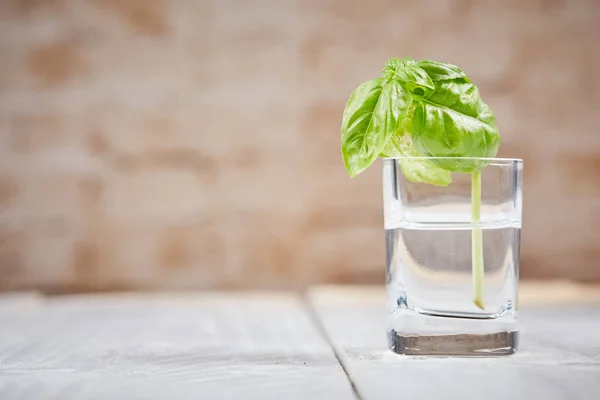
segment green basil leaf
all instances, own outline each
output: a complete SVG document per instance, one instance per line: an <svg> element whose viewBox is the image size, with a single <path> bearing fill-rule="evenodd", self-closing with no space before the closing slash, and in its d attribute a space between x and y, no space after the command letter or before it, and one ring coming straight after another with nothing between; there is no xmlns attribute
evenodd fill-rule
<svg viewBox="0 0 600 400"><path fill-rule="evenodd" d="M458 67L452 64L433 61L427 60L422 60L415 63L416 66L424 70L430 77L433 81L437 81L458 79L462 78L468 80L466 74Z"/></svg>
<svg viewBox="0 0 600 400"><path fill-rule="evenodd" d="M391 77L395 72L408 66L416 64L416 61L408 57L402 59L394 58L390 58L385 64L384 68L382 72L382 76L387 79L391 79Z"/></svg>
<svg viewBox="0 0 600 400"><path fill-rule="evenodd" d="M403 173L407 180L419 183L419 182L431 184L438 186L448 186L452 181L450 171L442 169L431 161L426 159L412 158L403 158L406 157L425 157L414 146L412 142L411 137L408 133L394 135L382 153L382 157L398 157L398 162Z"/></svg>
<svg viewBox="0 0 600 400"><path fill-rule="evenodd" d="M477 87L465 78L460 78L449 80L434 80L437 89L420 98L416 98L417 104L414 113L411 132L415 146L421 153L434 157L494 157L498 150L500 139L492 111L481 99ZM452 171L472 172L482 167L482 163L474 160L458 160L447 159L435 161L439 167Z"/></svg>
<svg viewBox="0 0 600 400"><path fill-rule="evenodd" d="M382 157L395 157L408 156L412 150L419 152L415 149L410 136L411 126L413 116L415 108L415 103L413 102L409 107L406 115L398 129L390 139L380 155Z"/></svg>
<svg viewBox="0 0 600 400"><path fill-rule="evenodd" d="M341 131L342 153L346 169L352 179L371 165L383 150L394 133L398 130L406 115L411 101L410 93L406 92L399 82L380 78L363 83L352 93L346 105L343 115Z"/></svg>
<svg viewBox="0 0 600 400"><path fill-rule="evenodd" d="M426 183L444 187L452 183L451 172L440 167L431 161L426 159L418 159L404 158L406 159L399 159L400 167L407 180L418 183Z"/></svg>
<svg viewBox="0 0 600 400"><path fill-rule="evenodd" d="M394 80L403 83L408 91L409 90L412 94L414 92L419 95L422 95L429 92L435 88L434 84L427 72L417 66L412 59L406 59L400 60L396 58L393 58L388 60L382 73L383 78L387 80ZM420 91L415 92L418 88Z"/></svg>

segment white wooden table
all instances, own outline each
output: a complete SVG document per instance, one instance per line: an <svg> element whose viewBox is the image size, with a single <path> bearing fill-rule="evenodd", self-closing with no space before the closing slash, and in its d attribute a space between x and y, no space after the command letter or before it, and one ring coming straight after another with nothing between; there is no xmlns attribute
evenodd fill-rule
<svg viewBox="0 0 600 400"><path fill-rule="evenodd" d="M600 289L560 285L524 287L521 296L521 343L519 353L510 357L483 359L433 358L398 356L385 349L384 293L381 288L345 287L319 287L311 289L306 296L282 293L224 293L134 294L130 293L49 297L28 293L0 295L0 400L87 399L380 399L600 399Z"/></svg>

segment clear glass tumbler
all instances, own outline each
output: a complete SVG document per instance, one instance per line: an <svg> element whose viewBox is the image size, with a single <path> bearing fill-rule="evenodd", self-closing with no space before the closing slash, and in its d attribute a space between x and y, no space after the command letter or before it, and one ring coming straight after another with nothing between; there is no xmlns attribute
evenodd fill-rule
<svg viewBox="0 0 600 400"><path fill-rule="evenodd" d="M403 167L414 167L424 162L445 163L448 159L408 157L383 159L383 188L387 259L387 306L389 347L396 353L412 355L433 355L484 356L514 354L518 345L518 334L516 322L518 299L517 295L522 207L522 159L462 159L466 163L475 162L483 166L479 174L451 173L452 182L444 187L409 181L402 172Z"/></svg>

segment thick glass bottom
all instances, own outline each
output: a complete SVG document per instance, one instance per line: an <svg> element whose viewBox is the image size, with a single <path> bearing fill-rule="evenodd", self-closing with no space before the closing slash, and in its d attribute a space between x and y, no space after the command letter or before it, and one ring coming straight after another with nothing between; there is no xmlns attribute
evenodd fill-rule
<svg viewBox="0 0 600 400"><path fill-rule="evenodd" d="M406 355L439 356L477 356L482 357L509 355L514 354L518 347L518 341L519 335L518 331L477 334L435 335L417 335L409 333L401 333L391 329L388 333L388 341L390 349L396 353Z"/></svg>

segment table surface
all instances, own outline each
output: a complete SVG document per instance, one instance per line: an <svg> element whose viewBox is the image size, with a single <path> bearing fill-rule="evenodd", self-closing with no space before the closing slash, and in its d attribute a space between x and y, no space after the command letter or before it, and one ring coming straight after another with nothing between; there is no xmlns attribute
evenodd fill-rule
<svg viewBox="0 0 600 400"><path fill-rule="evenodd" d="M497 358L459 358L399 356L386 350L384 292L378 287L326 286L311 288L305 295L271 292L144 293L100 294L46 297L33 293L0 294L0 399L256 399L383 399L396 398L419 399L598 399L600 391L600 288L559 282L542 284L523 284L520 293L521 310L520 315L521 343L517 355Z"/></svg>

